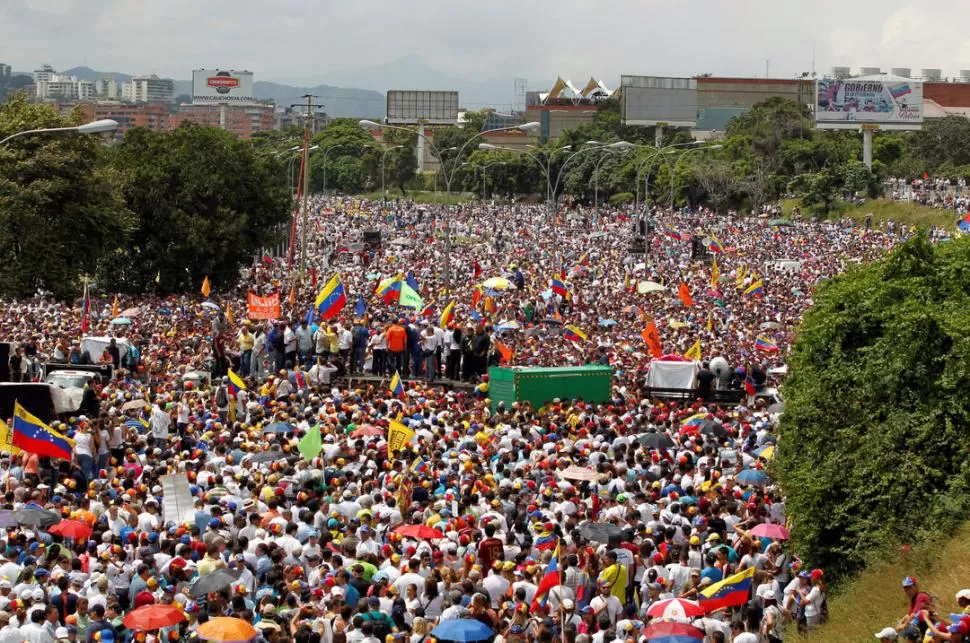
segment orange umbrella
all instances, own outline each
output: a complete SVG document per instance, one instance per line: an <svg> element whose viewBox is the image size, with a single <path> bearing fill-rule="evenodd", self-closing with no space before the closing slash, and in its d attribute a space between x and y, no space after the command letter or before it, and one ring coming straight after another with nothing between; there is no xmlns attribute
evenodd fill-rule
<svg viewBox="0 0 970 643"><path fill-rule="evenodd" d="M62 520L62 521L48 528L48 533L62 536L66 538L70 538L76 541L88 539L92 533L92 528L85 523L75 520Z"/></svg>
<svg viewBox="0 0 970 643"><path fill-rule="evenodd" d="M187 618L182 610L172 605L152 604L138 608L129 612L123 619L123 625L130 630L147 631L173 626Z"/></svg>
<svg viewBox="0 0 970 643"><path fill-rule="evenodd" d="M241 619L229 617L217 617L210 620L200 626L197 631L198 637L204 640L217 641L221 643L245 643L253 639L257 634L256 629L249 623Z"/></svg>

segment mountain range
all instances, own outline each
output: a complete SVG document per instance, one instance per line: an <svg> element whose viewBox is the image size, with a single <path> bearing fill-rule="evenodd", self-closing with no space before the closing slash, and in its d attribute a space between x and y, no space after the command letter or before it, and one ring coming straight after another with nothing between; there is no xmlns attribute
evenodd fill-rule
<svg viewBox="0 0 970 643"><path fill-rule="evenodd" d="M333 117L383 117L385 108L384 92L390 89L417 90L454 90L459 92L459 102L462 107L473 110L491 107L503 112L510 111L517 101L521 104L525 97L515 97L515 78L480 79L473 77L455 77L432 67L416 56L406 56L383 64L351 70L342 69L320 73L328 84L297 86L259 80L254 83L254 96L260 100L273 100L279 105L301 104L304 93L319 96L316 100L324 106L323 110ZM133 77L128 73L97 71L85 66L62 70L58 73L93 81L109 76L123 83ZM175 95L191 94L191 80L175 80ZM529 83L529 88L546 90L553 84L551 80ZM607 86L615 86L616 80L606 77Z"/></svg>

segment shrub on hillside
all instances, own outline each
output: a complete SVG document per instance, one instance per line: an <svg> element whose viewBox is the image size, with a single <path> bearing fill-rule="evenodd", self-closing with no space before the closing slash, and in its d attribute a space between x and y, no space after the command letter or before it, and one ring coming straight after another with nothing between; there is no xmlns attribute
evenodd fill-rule
<svg viewBox="0 0 970 643"><path fill-rule="evenodd" d="M931 246L924 236L906 243L884 260L852 271L823 283L801 325L790 364L791 373L785 385L786 405L781 427L783 440L776 463L792 520L794 548L808 565L824 567L831 578L857 569L873 556L896 545L913 543L949 528L970 509L970 469L968 465L970 398L970 239Z"/></svg>

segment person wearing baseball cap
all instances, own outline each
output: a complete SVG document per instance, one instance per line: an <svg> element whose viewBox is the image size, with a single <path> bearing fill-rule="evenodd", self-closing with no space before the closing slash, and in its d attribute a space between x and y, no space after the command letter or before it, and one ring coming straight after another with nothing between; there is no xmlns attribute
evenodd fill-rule
<svg viewBox="0 0 970 643"><path fill-rule="evenodd" d="M897 625L896 630L901 631L910 626L918 627L921 631L925 630L925 623L922 622L921 612L924 610L932 610L933 606L930 595L919 590L917 578L910 576L906 576L902 581L901 585L909 601L908 611L905 617L901 618Z"/></svg>
<svg viewBox="0 0 970 643"><path fill-rule="evenodd" d="M894 628L890 627L886 627L874 634L874 637L883 643L893 642L897 641L898 633Z"/></svg>

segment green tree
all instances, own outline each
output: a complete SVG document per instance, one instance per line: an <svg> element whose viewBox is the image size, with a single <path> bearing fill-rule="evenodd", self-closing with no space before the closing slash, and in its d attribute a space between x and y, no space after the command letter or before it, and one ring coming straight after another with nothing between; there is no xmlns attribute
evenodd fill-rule
<svg viewBox="0 0 970 643"><path fill-rule="evenodd" d="M923 165L922 170L932 174L937 167L945 163L957 166L970 164L970 121L960 116L948 116L944 118L926 120L921 130L911 133L908 142L908 156Z"/></svg>
<svg viewBox="0 0 970 643"><path fill-rule="evenodd" d="M135 220L122 198L120 174L105 162L105 149L99 137L69 133L26 135L0 146L0 255L5 259L0 265L0 294L19 297L31 294L40 286L60 297L78 296L81 275L95 273L101 256L125 245ZM24 95L18 93L0 107L0 139L25 130L74 126L82 122L78 113L62 118L52 105L30 105Z"/></svg>
<svg viewBox="0 0 970 643"><path fill-rule="evenodd" d="M855 571L874 556L902 544L913 544L928 536L943 534L970 510L970 434L965 430L970 404L965 388L970 378L970 275L970 239L931 246L925 237L919 237L898 248L890 257L823 282L800 327L784 389L786 403L776 464L793 524L793 546L809 566L825 568L827 579Z"/></svg>
<svg viewBox="0 0 970 643"><path fill-rule="evenodd" d="M378 169L380 146L368 132L362 129L354 119L341 118L331 120L326 127L312 137L311 143L319 148L310 155L310 187L311 193L321 192L324 187L324 169L326 169L326 189L331 190L339 190L346 193L360 190Z"/></svg>
<svg viewBox="0 0 970 643"><path fill-rule="evenodd" d="M137 225L125 253L117 256L103 266L101 280L118 290L139 292L151 286L157 272L161 274L161 289L173 291L195 291L205 276L209 276L215 287L233 282L241 265L262 247L271 245L289 216L289 198L279 160L271 156L256 154L252 146L220 129L186 123L171 132L158 133L139 128L131 130L113 150L112 161L125 177L124 197L129 207L137 216Z"/></svg>

